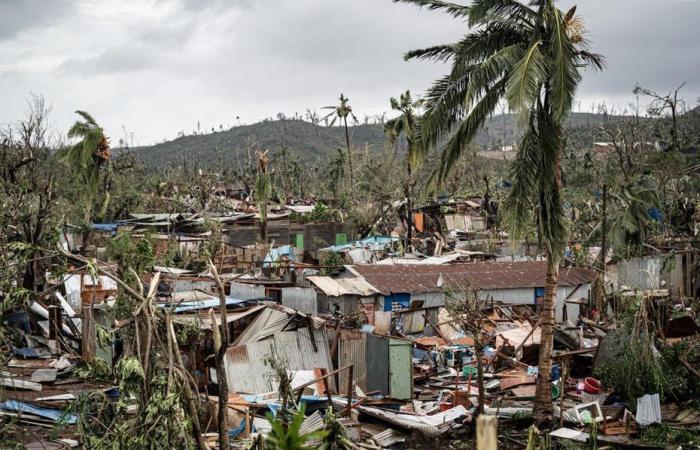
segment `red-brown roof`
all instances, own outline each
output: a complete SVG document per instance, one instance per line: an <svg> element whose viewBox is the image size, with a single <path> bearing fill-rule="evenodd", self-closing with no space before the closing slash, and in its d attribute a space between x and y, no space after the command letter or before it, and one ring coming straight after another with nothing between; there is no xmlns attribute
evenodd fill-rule
<svg viewBox="0 0 700 450"><path fill-rule="evenodd" d="M483 290L545 287L546 261L525 261L523 262L480 262L460 264L432 265L413 265L409 264L393 265L353 265L352 269L384 295L395 293L413 293L438 292L443 289L437 283L442 276L442 287L454 287L468 284L475 288ZM595 271L587 269L570 267L560 269L558 286L574 286L591 282L595 276Z"/></svg>

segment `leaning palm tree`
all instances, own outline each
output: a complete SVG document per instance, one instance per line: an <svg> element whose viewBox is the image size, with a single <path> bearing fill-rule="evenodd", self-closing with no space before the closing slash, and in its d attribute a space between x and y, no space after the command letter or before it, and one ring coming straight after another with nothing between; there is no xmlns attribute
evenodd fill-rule
<svg viewBox="0 0 700 450"><path fill-rule="evenodd" d="M77 120L68 131L68 137L72 139L77 138L81 139L75 144L61 149L57 156L72 169L86 188L87 210L91 210L93 201L98 189L101 168L106 167L108 172L110 168L111 157L108 138L105 136L103 128L98 125L93 117L87 112L79 110L75 112L84 120ZM109 172L105 183L105 199L101 208L100 216L103 216L106 211L110 198L108 190ZM85 218L89 220L89 211Z"/></svg>
<svg viewBox="0 0 700 450"><path fill-rule="evenodd" d="M418 127L419 116L417 112L422 106L424 100L412 98L409 90L401 94L399 99L391 97L390 104L392 109L400 112L400 115L386 122L384 129L392 145L396 145L401 135L405 136L407 146L406 163L406 181L404 189L407 205L407 219L406 250L410 250L412 239L412 233L413 189L415 185L414 175L425 155L425 148L418 137L419 132Z"/></svg>
<svg viewBox="0 0 700 450"><path fill-rule="evenodd" d="M353 183L353 170L350 140L347 119L350 115L356 122L357 118L353 113L348 99L341 92L339 100L339 104L335 106L326 106L321 109L328 109L333 110L321 119L325 121L331 117L333 117L328 125L333 126L338 119L343 124L345 132L347 151L347 157L349 169L350 186L352 191Z"/></svg>
<svg viewBox="0 0 700 450"><path fill-rule="evenodd" d="M556 7L553 0L475 0L468 6L437 0L393 0L427 7L432 10L443 10L454 17L466 21L471 30L459 42L408 52L406 59L417 58L451 62L451 72L436 81L427 93L424 116L421 125L421 140L430 147L446 142L435 174L438 184L444 180L452 167L503 98L515 114L524 132L517 156L511 167L512 188L504 204L505 224L513 239L522 238L531 223L536 224L539 240L547 258L544 298L540 309L542 333L539 360L539 371L534 412L541 419L552 416L550 375L555 303L559 264L568 234L561 203L561 155L563 143L562 125L571 109L584 66L604 67L603 57L589 52L583 36L583 23L575 14L575 6L565 14Z"/></svg>

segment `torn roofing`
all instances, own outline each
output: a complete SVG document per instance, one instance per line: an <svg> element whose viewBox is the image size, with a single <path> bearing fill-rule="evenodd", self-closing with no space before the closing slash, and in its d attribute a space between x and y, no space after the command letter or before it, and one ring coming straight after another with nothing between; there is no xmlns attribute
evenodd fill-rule
<svg viewBox="0 0 700 450"><path fill-rule="evenodd" d="M327 296L338 297L344 295L370 296L378 292L377 290L362 278L333 278L326 276L310 276L306 278Z"/></svg>
<svg viewBox="0 0 700 450"><path fill-rule="evenodd" d="M476 289L485 290L545 287L546 261L523 261L521 262L487 262L439 265L402 264L398 265L354 265L350 267L351 271L360 276L384 295L395 293L410 293L441 292L443 287L457 287L469 284ZM560 269L558 286L575 286L592 282L595 277L595 271L587 269L571 267Z"/></svg>

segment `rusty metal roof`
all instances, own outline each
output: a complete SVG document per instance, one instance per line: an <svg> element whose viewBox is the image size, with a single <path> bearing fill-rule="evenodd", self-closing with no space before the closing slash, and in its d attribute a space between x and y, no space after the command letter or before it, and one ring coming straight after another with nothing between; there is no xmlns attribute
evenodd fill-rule
<svg viewBox="0 0 700 450"><path fill-rule="evenodd" d="M439 292L444 287L455 287L468 284L478 289L484 290L526 288L545 287L546 261L523 261L521 262L483 262L443 265L413 265L409 264L395 265L350 265L350 270L363 278L382 294ZM595 276L595 271L587 269L570 267L559 269L559 286L574 286L591 282Z"/></svg>

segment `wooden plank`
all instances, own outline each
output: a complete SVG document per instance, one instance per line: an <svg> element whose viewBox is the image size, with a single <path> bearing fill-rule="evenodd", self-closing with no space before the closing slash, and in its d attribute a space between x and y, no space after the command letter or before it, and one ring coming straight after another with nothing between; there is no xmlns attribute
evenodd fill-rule
<svg viewBox="0 0 700 450"><path fill-rule="evenodd" d="M2 377L0 380L0 385L11 388L17 389L21 389L37 391L42 391L42 384L20 379L6 377Z"/></svg>
<svg viewBox="0 0 700 450"><path fill-rule="evenodd" d="M477 418L477 450L498 450L497 429L497 417L483 414Z"/></svg>

